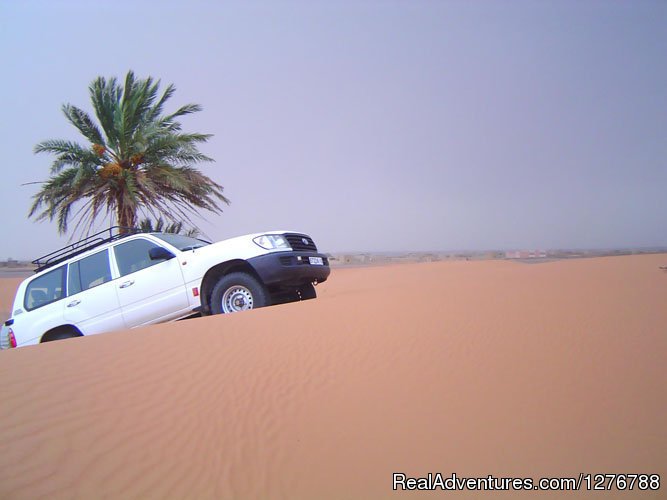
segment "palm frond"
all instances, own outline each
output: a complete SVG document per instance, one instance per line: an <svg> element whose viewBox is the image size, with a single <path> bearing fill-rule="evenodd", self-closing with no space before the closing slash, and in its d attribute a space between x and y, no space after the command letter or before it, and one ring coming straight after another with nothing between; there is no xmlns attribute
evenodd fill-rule
<svg viewBox="0 0 667 500"><path fill-rule="evenodd" d="M34 148L34 153L46 153L55 154L56 157L52 164L51 173L55 174L61 171L66 166L88 167L102 164L103 158L92 151L74 142L65 140L48 140L37 144Z"/></svg>
<svg viewBox="0 0 667 500"><path fill-rule="evenodd" d="M114 77L107 80L103 77L98 77L89 87L92 102L96 116L99 121L106 136L108 146L114 148L118 148L118 132L116 126L115 127L117 112L122 94L122 89L117 83L117 79Z"/></svg>
<svg viewBox="0 0 667 500"><path fill-rule="evenodd" d="M197 112L202 111L202 106L195 104L186 104L180 108L175 112L169 115L165 116L166 121L171 121L175 118L183 116Z"/></svg>
<svg viewBox="0 0 667 500"><path fill-rule="evenodd" d="M175 92L176 88L173 84L169 84L159 100L154 105L149 112L146 117L148 122L154 121L161 115L163 107L167 100L171 98ZM159 81L158 81L156 85L159 85Z"/></svg>
<svg viewBox="0 0 667 500"><path fill-rule="evenodd" d="M63 104L62 110L67 119L93 144L98 144L104 146L105 142L99 129L89 115L84 111L70 104Z"/></svg>

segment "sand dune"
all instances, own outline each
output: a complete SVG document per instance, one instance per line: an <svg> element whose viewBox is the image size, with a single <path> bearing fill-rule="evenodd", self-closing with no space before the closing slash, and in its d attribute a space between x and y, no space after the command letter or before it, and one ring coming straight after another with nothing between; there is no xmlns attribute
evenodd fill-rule
<svg viewBox="0 0 667 500"><path fill-rule="evenodd" d="M667 479L667 401L665 396L667 337L667 275L657 268L667 263L667 254L577 260L528 265L500 261L450 262L336 270L329 281L318 288L319 300L0 352L0 498L385 498L398 495L391 490L393 471L419 477L438 472L463 476L577 476L581 473L658 473ZM538 493L539 497L578 496L571 493ZM512 498L518 494L493 492L493 498ZM652 496L635 490L632 499Z"/></svg>
<svg viewBox="0 0 667 500"><path fill-rule="evenodd" d="M4 321L10 317L15 294L17 288L24 278L0 278L0 321Z"/></svg>

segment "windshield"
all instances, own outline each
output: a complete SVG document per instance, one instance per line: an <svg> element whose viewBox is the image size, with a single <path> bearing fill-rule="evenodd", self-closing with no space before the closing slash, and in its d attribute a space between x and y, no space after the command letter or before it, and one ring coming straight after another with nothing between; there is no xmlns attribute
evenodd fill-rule
<svg viewBox="0 0 667 500"><path fill-rule="evenodd" d="M153 235L157 237L178 249L178 250L183 251L191 250L205 246L211 243L204 240L178 234L164 233L153 233Z"/></svg>

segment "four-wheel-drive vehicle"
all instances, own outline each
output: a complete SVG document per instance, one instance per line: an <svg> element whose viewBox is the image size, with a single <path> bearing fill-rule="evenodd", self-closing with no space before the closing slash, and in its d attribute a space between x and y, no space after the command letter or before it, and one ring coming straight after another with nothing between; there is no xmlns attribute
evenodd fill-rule
<svg viewBox="0 0 667 500"><path fill-rule="evenodd" d="M114 227L35 260L36 274L22 282L18 288L10 319L2 327L1 347L15 347L181 319L197 314L205 315L236 312L270 305L316 298L314 285L325 281L330 272L327 256L319 253L315 244L309 236L296 232L276 231L242 236L214 243L177 234L161 233L145 233Z"/></svg>

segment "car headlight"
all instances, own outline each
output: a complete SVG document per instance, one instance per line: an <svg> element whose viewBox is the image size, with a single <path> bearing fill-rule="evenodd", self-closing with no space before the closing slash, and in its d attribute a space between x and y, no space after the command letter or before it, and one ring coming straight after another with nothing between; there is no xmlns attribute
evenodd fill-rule
<svg viewBox="0 0 667 500"><path fill-rule="evenodd" d="M253 238L253 242L259 246L267 250L291 250L291 247L285 238L281 235L262 235L255 238Z"/></svg>

